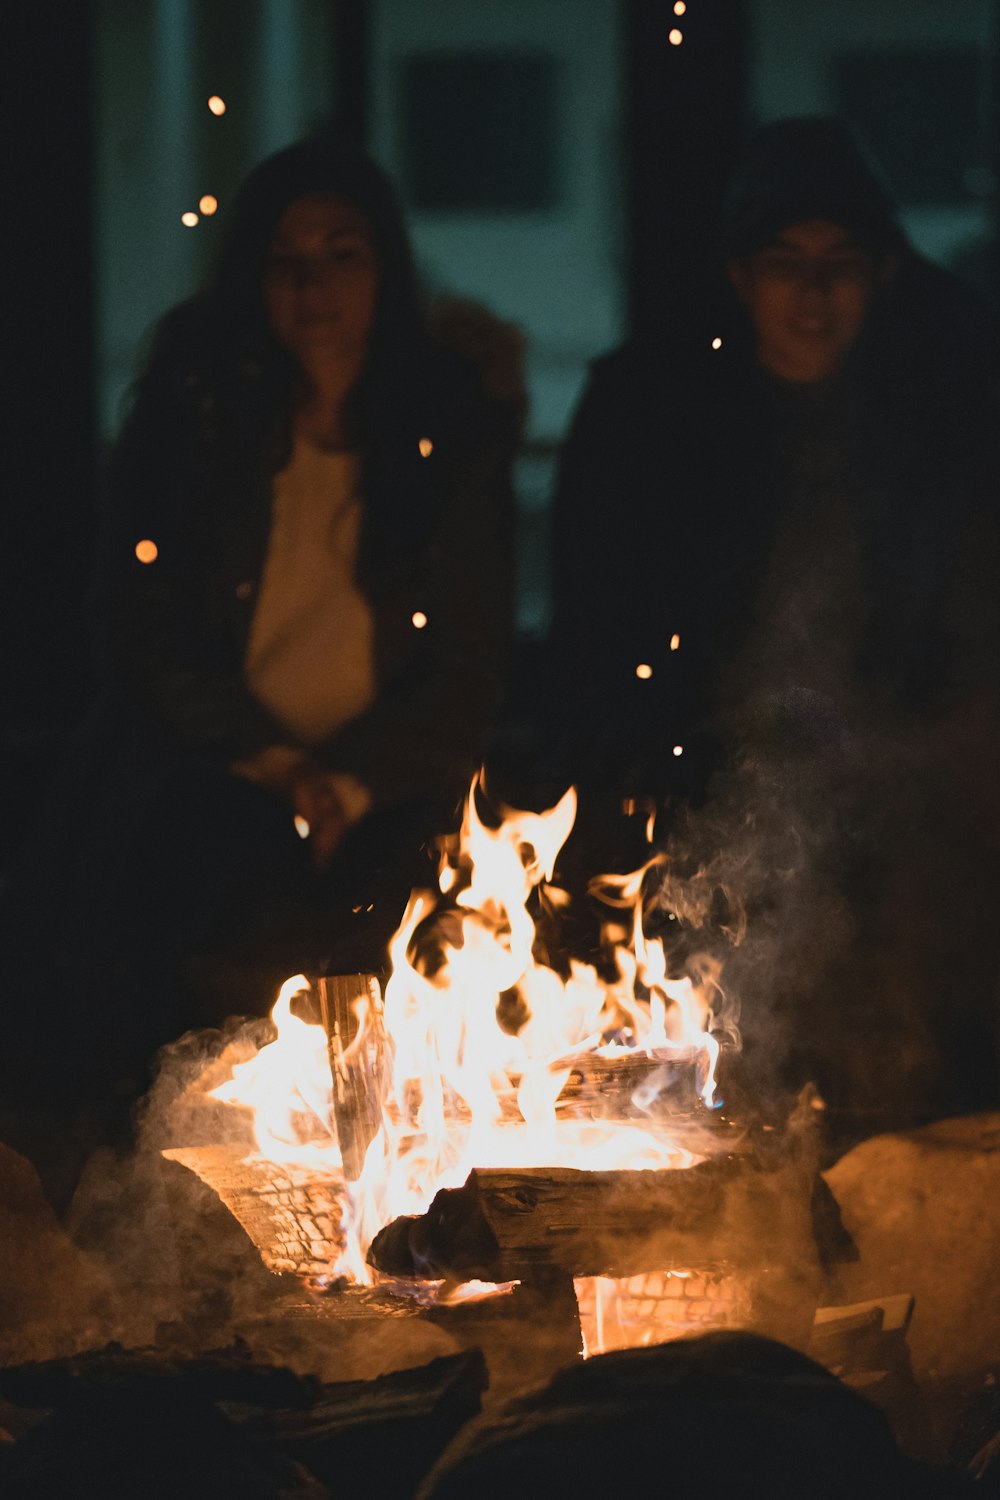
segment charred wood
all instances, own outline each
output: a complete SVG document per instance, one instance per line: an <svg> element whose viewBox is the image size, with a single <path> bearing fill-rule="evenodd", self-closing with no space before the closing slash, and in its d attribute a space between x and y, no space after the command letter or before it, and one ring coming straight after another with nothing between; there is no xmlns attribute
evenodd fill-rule
<svg viewBox="0 0 1000 1500"><path fill-rule="evenodd" d="M372 1242L369 1261L383 1273L500 1281L533 1278L539 1271L558 1269L572 1276L624 1276L705 1260L708 1246L711 1259L736 1266L758 1266L803 1251L815 1259L809 1210L812 1180L803 1181L795 1166L769 1173L740 1158L719 1158L676 1171L592 1172L569 1169L476 1169L460 1189L439 1191L424 1216L393 1221Z"/></svg>
<svg viewBox="0 0 1000 1500"><path fill-rule="evenodd" d="M231 1347L192 1359L178 1359L156 1349L126 1350L114 1344L86 1355L0 1371L0 1392L17 1408L43 1409L46 1414L17 1440L0 1447L0 1485L5 1496L99 1495L106 1500L121 1496L236 1495L253 1500L317 1500L334 1492L342 1500L378 1495L383 1500L405 1500L459 1428L478 1412L487 1380L484 1358L478 1350L439 1358L424 1366L366 1380L324 1385L285 1369L255 1364L239 1341Z"/></svg>
<svg viewBox="0 0 1000 1500"><path fill-rule="evenodd" d="M346 1180L355 1182L361 1175L367 1150L381 1126L385 1081L385 1044L380 986L373 975L357 974L325 977L318 984L322 1018L329 1040L329 1052L333 1082L333 1106Z"/></svg>

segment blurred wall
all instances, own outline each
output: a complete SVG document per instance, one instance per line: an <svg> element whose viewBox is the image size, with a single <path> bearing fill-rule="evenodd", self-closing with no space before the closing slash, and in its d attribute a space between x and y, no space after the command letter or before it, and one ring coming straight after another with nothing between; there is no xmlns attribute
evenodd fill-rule
<svg viewBox="0 0 1000 1500"><path fill-rule="evenodd" d="M94 174L98 407L101 435L106 442L118 429L125 397L150 328L167 308L196 289L229 197L247 171L260 159L306 133L328 114L334 103L336 73L333 9L325 0L113 0L96 0L94 58L96 109ZM220 206L216 218L201 215L192 229L181 224L182 213L198 211L199 198L214 194ZM223 98L226 113L216 117L206 103L211 96Z"/></svg>
<svg viewBox="0 0 1000 1500"><path fill-rule="evenodd" d="M995 62L997 7L991 0L772 0L754 0L750 66L751 111L759 123L790 114L849 112L881 162L902 204L904 225L914 244L929 257L967 272L971 281L985 280L981 290L993 296L991 245L995 232L996 171Z"/></svg>
<svg viewBox="0 0 1000 1500"><path fill-rule="evenodd" d="M588 359L620 338L624 313L621 7L613 0L504 0L503 4L471 4L464 0L373 0L371 12L368 133L371 148L403 188L420 265L430 283L477 299L522 326L528 336L532 436L546 441L560 437L578 391ZM488 187L476 200L474 179L463 191L462 179L489 175L489 135L477 115L491 104L486 95L454 113L451 134L440 143L455 158L451 205L421 202L409 154L407 105L419 109L419 62L450 62L458 69L476 68L486 56L511 64L509 92L492 98L511 114L490 127L511 153L532 148L553 153L552 179L538 204L490 203ZM517 93L517 62L522 66L523 90ZM543 108L547 118L532 122Z"/></svg>

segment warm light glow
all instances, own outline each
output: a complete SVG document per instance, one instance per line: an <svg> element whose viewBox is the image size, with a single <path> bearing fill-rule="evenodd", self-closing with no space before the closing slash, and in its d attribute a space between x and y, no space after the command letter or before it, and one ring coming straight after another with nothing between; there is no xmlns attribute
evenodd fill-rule
<svg viewBox="0 0 1000 1500"><path fill-rule="evenodd" d="M683 746L679 745L674 745L672 752L675 757L680 757L683 753Z"/></svg>
<svg viewBox="0 0 1000 1500"><path fill-rule="evenodd" d="M687 8L685 0L676 0L673 8L674 14L679 17L685 14Z"/></svg>
<svg viewBox="0 0 1000 1500"><path fill-rule="evenodd" d="M227 107L224 100L219 95L213 95L207 100L208 107L212 114L219 117L225 114Z"/></svg>
<svg viewBox="0 0 1000 1500"><path fill-rule="evenodd" d="M670 638L669 647L672 652L678 650L680 646L680 636L678 633L674 633Z"/></svg>
<svg viewBox="0 0 1000 1500"><path fill-rule="evenodd" d="M673 1269L621 1278L603 1277L574 1278L574 1284L580 1317L584 1359L616 1349L644 1347L716 1328L745 1326L753 1313L748 1279L723 1266L693 1271Z"/></svg>
<svg viewBox="0 0 1000 1500"><path fill-rule="evenodd" d="M217 212L218 206L218 201L216 197L210 194L204 194L199 201L199 209L202 214L206 216L212 216Z"/></svg>
<svg viewBox="0 0 1000 1500"><path fill-rule="evenodd" d="M152 564L158 558L158 546L149 538L138 541L135 548L135 555L139 562L145 564Z"/></svg>
<svg viewBox="0 0 1000 1500"><path fill-rule="evenodd" d="M712 341L711 346L713 350L720 350L723 344L721 337L715 337Z"/></svg>
<svg viewBox="0 0 1000 1500"><path fill-rule="evenodd" d="M636 677L642 680L649 680L653 675L653 667L647 663L641 663L636 666L635 671Z"/></svg>
<svg viewBox="0 0 1000 1500"><path fill-rule="evenodd" d="M195 227L199 221L199 215L190 210L182 214L181 219L182 224L186 227Z"/></svg>
<svg viewBox="0 0 1000 1500"><path fill-rule="evenodd" d="M668 38L672 46L680 46L683 40L683 33L678 29L675 28L670 31Z"/></svg>
<svg viewBox="0 0 1000 1500"><path fill-rule="evenodd" d="M719 1042L713 1034L717 979L671 978L662 939L645 936L643 907L668 859L660 853L631 874L600 876L591 892L607 909L602 968L570 958L568 978L547 964L534 914L543 909L553 916L570 901L554 882L556 861L576 819L576 793L571 787L556 805L540 813L497 806L487 817L479 777L467 798L461 831L442 842L437 890L415 890L389 949L391 968L377 1027L361 1001L358 1034L342 1057L358 1057L385 1026L384 1079L373 1101L378 1121L359 1178L352 1177L343 1231L349 1243L347 1276L367 1278L363 1256L377 1231L397 1215L424 1213L438 1190L460 1186L474 1167L569 1167L599 1171L685 1169L701 1158L677 1137L675 1115L652 1108L666 1081L686 1071L695 1098L713 1108ZM332 1076L324 1027L307 1023L291 1007L308 983L299 975L284 984L272 1016L278 1034L211 1096L252 1110L258 1157L331 1176L341 1161L333 1118Z"/></svg>
<svg viewBox="0 0 1000 1500"><path fill-rule="evenodd" d="M433 444L431 440L425 437L420 439L418 446L421 456L425 458L430 456L433 450Z"/></svg>
<svg viewBox="0 0 1000 1500"><path fill-rule="evenodd" d="M310 824L306 818L300 815L296 815L294 819L294 826L299 837L303 840L309 839L310 831Z"/></svg>
<svg viewBox="0 0 1000 1500"><path fill-rule="evenodd" d="M416 629L421 630L425 628L428 622L428 616L422 611L416 610L411 617L412 624Z"/></svg>

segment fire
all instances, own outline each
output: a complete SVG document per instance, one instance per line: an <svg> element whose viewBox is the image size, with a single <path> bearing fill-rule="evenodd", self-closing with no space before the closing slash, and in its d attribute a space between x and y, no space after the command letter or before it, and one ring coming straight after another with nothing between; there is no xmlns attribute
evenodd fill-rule
<svg viewBox="0 0 1000 1500"><path fill-rule="evenodd" d="M278 1037L246 1062L234 1065L231 1079L211 1092L214 1098L251 1109L258 1155L276 1162L306 1166L311 1158L325 1170L341 1164L341 1154L332 1121L332 1083L324 1029L293 1014L291 1001L311 988L304 975L296 975L283 983L271 1015Z"/></svg>
<svg viewBox="0 0 1000 1500"><path fill-rule="evenodd" d="M713 1107L718 1043L711 1032L717 981L670 977L663 942L643 929L643 891L647 876L665 863L659 855L631 875L602 877L591 888L610 910L606 971L572 959L562 972L548 961L538 926L543 913L550 924L570 898L553 883L557 857L575 822L575 790L542 814L504 808L497 827L480 815L478 777L468 794L460 834L443 844L436 890L414 891L390 949L391 971L383 997L370 996L386 1041L381 1124L366 1147L359 1179L348 1184L354 1247L351 1275L366 1277L360 1253L390 1218L425 1211L438 1189L460 1186L472 1168L546 1166L622 1170L685 1167L700 1159L679 1140L655 1105L665 1083L684 1071L701 1106ZM309 986L301 974L283 984L273 1015L278 1036L214 1092L216 1098L253 1109L259 1158L328 1171L340 1162L326 1029L294 1014L291 1002Z"/></svg>

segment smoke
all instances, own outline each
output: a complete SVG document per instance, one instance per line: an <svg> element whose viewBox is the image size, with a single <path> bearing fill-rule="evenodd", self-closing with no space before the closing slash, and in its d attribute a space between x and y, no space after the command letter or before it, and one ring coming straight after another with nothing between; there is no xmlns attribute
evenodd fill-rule
<svg viewBox="0 0 1000 1500"><path fill-rule="evenodd" d="M196 1145L210 1140L251 1147L251 1131L241 1112L216 1105L206 1094L229 1075L233 1063L252 1055L273 1031L268 1021L230 1019L223 1028L187 1034L158 1054L152 1087L138 1107L134 1146L125 1152L101 1148L88 1159L69 1210L67 1227L77 1245L99 1258L114 1280L118 1301L117 1337L129 1344L155 1343L186 1327L195 1346L226 1340L233 1318L266 1288L266 1276L254 1249L215 1197L191 1174L162 1158L162 1149L186 1140Z"/></svg>
<svg viewBox="0 0 1000 1500"><path fill-rule="evenodd" d="M926 744L900 714L857 679L842 638L807 600L809 579L773 606L780 646L762 629L723 686L723 721L731 751L702 805L683 808L665 841L666 864L651 905L673 920L668 946L674 968L696 974L715 964L720 995L716 1010L735 1042L737 1015L744 1048L735 1070L760 1107L814 1082L830 1109L830 1130L846 1142L877 1130L912 1125L928 1107L935 1060L928 1024L932 980L924 937L936 899L926 877L933 786Z"/></svg>

